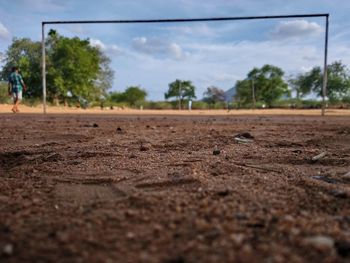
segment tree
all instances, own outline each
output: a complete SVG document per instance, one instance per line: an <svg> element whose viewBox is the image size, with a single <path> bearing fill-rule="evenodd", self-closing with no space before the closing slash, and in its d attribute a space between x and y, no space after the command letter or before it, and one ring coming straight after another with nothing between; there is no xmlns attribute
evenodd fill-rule
<svg viewBox="0 0 350 263"><path fill-rule="evenodd" d="M50 46L52 47L48 53L49 57L47 79L49 95L52 99L56 97L63 99L67 99L67 93L71 93L75 96L87 100L92 100L98 98L105 92L97 83L99 75L101 72L100 67L101 59L101 52L95 47L91 47L89 40L82 40L76 37L74 38L68 38L57 35L54 31L50 31L48 41Z"/></svg>
<svg viewBox="0 0 350 263"><path fill-rule="evenodd" d="M134 105L138 102L143 102L145 99L147 95L147 92L139 87L137 86L131 86L126 89L123 95L123 98L124 96L126 102L127 102L132 106L136 106Z"/></svg>
<svg viewBox="0 0 350 263"><path fill-rule="evenodd" d="M204 92L203 97L204 95L203 101L207 102L209 104L214 104L218 102L225 102L226 97L225 96L225 92L221 89L217 87L213 86L207 88L206 92Z"/></svg>
<svg viewBox="0 0 350 263"><path fill-rule="evenodd" d="M0 103L7 103L11 100L10 99L8 92L8 87L7 82L3 81L0 81Z"/></svg>
<svg viewBox="0 0 350 263"><path fill-rule="evenodd" d="M25 82L29 88L28 93L25 93L26 96L31 96L38 97L42 94L41 83L41 46L40 42L34 42L27 38L18 39L14 38L11 44L8 49L4 55L4 65L0 74L3 80L7 81L10 74L12 66L18 66L23 77Z"/></svg>
<svg viewBox="0 0 350 263"><path fill-rule="evenodd" d="M185 99L192 100L190 99L196 98L195 93L195 86L190 82L192 81L182 81L177 79L173 82L169 84L169 87L168 92L165 93L165 99L168 99L172 97L176 97L178 101L178 103L179 109L181 109L182 101Z"/></svg>
<svg viewBox="0 0 350 263"><path fill-rule="evenodd" d="M110 92L108 96L110 101L113 102L117 103L124 102L125 102L125 96L124 92Z"/></svg>
<svg viewBox="0 0 350 263"><path fill-rule="evenodd" d="M292 88L296 93L296 98L299 99L304 97L309 94L314 90L317 90L317 87L321 87L322 85L323 77L319 77L321 76L321 69L318 67L314 67L311 71L307 72L304 74L299 74L294 78L289 79L289 81L288 81Z"/></svg>
<svg viewBox="0 0 350 263"><path fill-rule="evenodd" d="M253 101L253 91L255 94L255 100L265 103L269 107L276 101L284 95L290 95L290 91L288 90L288 86L283 79L284 74L283 70L275 66L266 64L261 68L255 68L249 72L246 79L244 80L237 81L236 86L237 92L235 97L238 102L243 104L247 104Z"/></svg>
<svg viewBox="0 0 350 263"><path fill-rule="evenodd" d="M350 80L349 71L345 65L340 61L336 61L331 64L327 66L328 79L327 84L327 95L330 101L333 102L339 101L350 96ZM294 86L294 88L297 92L297 98L300 93L303 94L308 94L312 92L316 92L317 96L322 96L323 90L323 73L320 67L315 67L309 71L303 74L299 74L296 78L290 80Z"/></svg>
<svg viewBox="0 0 350 263"><path fill-rule="evenodd" d="M146 97L147 97L147 92L139 87L140 86L130 86L123 92L113 92L109 93L109 100L116 103L125 102L129 104L130 106L134 106L139 102L144 102Z"/></svg>
<svg viewBox="0 0 350 263"><path fill-rule="evenodd" d="M47 96L49 100L59 99L63 100L67 99L67 94L73 94L73 97L83 100L92 100L97 99L106 93L112 84L114 73L109 67L110 59L103 54L101 50L96 47L92 47L88 39L82 40L77 37L73 38L69 38L61 36L54 30L50 30L46 43L47 87ZM24 38L22 39L14 39L11 45L6 52L4 60L5 64L1 72L1 79L7 80L10 70L14 66L19 66L20 70L25 82L29 86L28 94L35 97L40 97L42 93L41 72L41 42L34 42L29 39Z"/></svg>

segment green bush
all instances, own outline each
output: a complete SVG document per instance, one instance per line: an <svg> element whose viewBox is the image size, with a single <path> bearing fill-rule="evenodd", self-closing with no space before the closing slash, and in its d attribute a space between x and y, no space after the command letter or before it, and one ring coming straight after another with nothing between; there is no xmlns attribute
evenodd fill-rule
<svg viewBox="0 0 350 263"><path fill-rule="evenodd" d="M243 104L238 102L233 102L232 105L232 109L253 109L254 107L253 103L247 103ZM255 108L258 109L262 109L267 108L266 103L259 101L255 103Z"/></svg>
<svg viewBox="0 0 350 263"><path fill-rule="evenodd" d="M173 105L169 102L165 101L159 101L153 102L155 101L152 101L148 102L144 102L143 104L143 108L146 109L164 110L168 110L173 109Z"/></svg>
<svg viewBox="0 0 350 263"><path fill-rule="evenodd" d="M305 109L320 109L322 106L322 101L312 100L303 100L302 103L302 108Z"/></svg>
<svg viewBox="0 0 350 263"><path fill-rule="evenodd" d="M35 107L41 104L42 104L42 100L39 98L29 97L31 98L24 98L23 100L23 104L31 107Z"/></svg>
<svg viewBox="0 0 350 263"><path fill-rule="evenodd" d="M8 87L6 82L0 82L0 103L4 104L5 103L10 103L12 102L11 98L8 94Z"/></svg>
<svg viewBox="0 0 350 263"><path fill-rule="evenodd" d="M192 104L192 109L200 109L202 110L207 109L209 108L208 103L201 101L194 101Z"/></svg>

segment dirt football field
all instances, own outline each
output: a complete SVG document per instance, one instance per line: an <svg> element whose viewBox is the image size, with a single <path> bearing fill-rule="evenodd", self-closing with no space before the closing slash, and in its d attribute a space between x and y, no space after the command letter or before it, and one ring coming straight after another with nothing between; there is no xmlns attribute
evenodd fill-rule
<svg viewBox="0 0 350 263"><path fill-rule="evenodd" d="M350 262L350 116L332 116L222 115L215 116L187 115L174 115L58 114L14 114L0 113L0 262L148 262L171 263L221 262Z"/></svg>

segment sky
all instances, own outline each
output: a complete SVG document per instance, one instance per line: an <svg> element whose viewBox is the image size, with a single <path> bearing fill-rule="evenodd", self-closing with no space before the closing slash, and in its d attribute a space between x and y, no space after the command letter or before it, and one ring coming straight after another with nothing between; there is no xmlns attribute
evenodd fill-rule
<svg viewBox="0 0 350 263"><path fill-rule="evenodd" d="M325 18L299 18L294 19L256 20L213 22L151 24L103 24L47 25L45 30L54 29L60 34L69 37L77 36L84 39L90 39L91 45L101 48L111 60L111 68L116 72L112 91L123 91L130 86L139 86L147 91L149 100L164 100L164 94L168 88L168 84L177 79L192 81L196 88L197 99L201 99L207 87L214 86L227 90L234 86L237 80L246 79L248 71L266 64L272 64L283 69L286 79L309 70L315 66L323 67L325 24ZM350 22L348 18L350 11L350 1L341 0L184 0L19 0L0 0L0 55L2 59L13 38L29 38L35 41L41 41L41 22L61 20L113 20L158 19L258 16L323 13L330 13L328 63L340 60L346 65L350 66Z"/></svg>

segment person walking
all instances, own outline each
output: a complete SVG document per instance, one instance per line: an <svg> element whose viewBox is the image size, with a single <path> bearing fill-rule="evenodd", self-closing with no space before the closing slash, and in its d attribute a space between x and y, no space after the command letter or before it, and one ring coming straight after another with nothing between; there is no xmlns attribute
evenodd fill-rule
<svg viewBox="0 0 350 263"><path fill-rule="evenodd" d="M15 113L19 112L19 107L18 109L21 99L22 101L22 95L23 91L25 92L27 88L24 82L22 77L19 73L19 71L18 67L14 67L12 68L12 72L10 75L8 85L8 91L9 95L13 97L14 104L12 108L12 112Z"/></svg>

